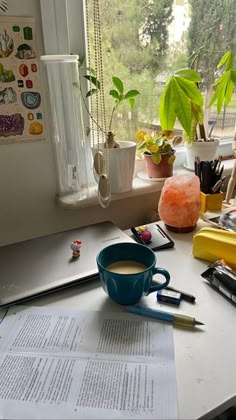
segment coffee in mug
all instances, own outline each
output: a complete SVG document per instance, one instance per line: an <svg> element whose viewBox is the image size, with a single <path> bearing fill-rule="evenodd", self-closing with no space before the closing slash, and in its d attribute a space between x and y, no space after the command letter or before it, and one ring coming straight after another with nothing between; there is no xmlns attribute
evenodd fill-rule
<svg viewBox="0 0 236 420"><path fill-rule="evenodd" d="M140 263L136 261L128 260L127 261L123 260L125 261L120 261L113 263L106 267L106 269L115 273L124 274L133 274L142 272L146 270L147 268L145 265Z"/></svg>
<svg viewBox="0 0 236 420"><path fill-rule="evenodd" d="M97 264L100 278L103 289L111 299L120 304L127 305L132 305L138 303L141 299L141 298L164 288L169 284L170 278L169 272L163 268L155 267L156 263L156 255L151 249L144 245L136 243L126 242L111 245L101 250L97 256ZM165 280L162 284L152 285L152 279L155 274L160 274L164 276Z"/></svg>

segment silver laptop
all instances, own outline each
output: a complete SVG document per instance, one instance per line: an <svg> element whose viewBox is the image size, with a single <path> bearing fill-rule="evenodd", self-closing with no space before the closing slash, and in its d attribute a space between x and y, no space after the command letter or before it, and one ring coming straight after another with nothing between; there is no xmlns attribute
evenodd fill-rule
<svg viewBox="0 0 236 420"><path fill-rule="evenodd" d="M54 234L1 247L0 248L0 307L9 305L71 285L91 280L98 276L96 261L96 255L104 247L117 242L129 242L133 240L111 222L104 222L88 226ZM79 258L72 258L73 252L70 247L72 242L77 239L82 241L80 252Z"/></svg>

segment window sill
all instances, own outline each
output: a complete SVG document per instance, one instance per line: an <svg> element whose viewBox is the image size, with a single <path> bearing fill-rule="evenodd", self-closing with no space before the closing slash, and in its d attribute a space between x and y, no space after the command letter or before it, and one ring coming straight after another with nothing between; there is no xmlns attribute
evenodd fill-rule
<svg viewBox="0 0 236 420"><path fill-rule="evenodd" d="M164 180L160 181L152 181L141 179L139 175L138 176L139 172L145 171L144 161L136 161L135 172L133 183L133 189L129 192L118 194L112 194L112 201L121 200L134 197L157 192L160 192L164 184ZM99 201L97 195L97 186L93 186L95 187L90 188L89 196L81 200L78 193L70 194L63 196L57 196L57 202L62 208L66 209L75 210L88 207L99 205ZM185 169L183 165L178 162L184 161L183 155L185 157L184 149L180 148L177 152L177 157L176 161L178 165L174 169L174 174L189 173L191 172L189 170ZM224 166L224 174L227 178L231 175L232 167L233 169L234 159L230 159L223 162ZM231 146L232 148L232 141Z"/></svg>
<svg viewBox="0 0 236 420"><path fill-rule="evenodd" d="M163 187L164 181L151 182L147 180L147 181L143 180L136 175L133 180L133 189L129 192L117 194L112 194L112 201L124 199L147 194L155 192L161 191L162 187ZM61 197L57 197L57 203L62 207L66 209L70 209L75 210L79 208L83 208L95 206L99 204L99 201L97 195L97 187L95 186L90 189L89 196L85 199L80 199L78 194L74 193L75 194L71 194Z"/></svg>

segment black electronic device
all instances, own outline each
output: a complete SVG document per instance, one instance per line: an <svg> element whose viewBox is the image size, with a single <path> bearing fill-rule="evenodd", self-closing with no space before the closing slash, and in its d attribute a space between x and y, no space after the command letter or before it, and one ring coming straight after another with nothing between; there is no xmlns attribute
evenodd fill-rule
<svg viewBox="0 0 236 420"><path fill-rule="evenodd" d="M220 293L224 295L228 298L234 303L236 303L236 272L232 270L229 266L227 266L223 260L219 260L214 263L210 265L208 269L201 274L201 276L210 282Z"/></svg>
<svg viewBox="0 0 236 420"><path fill-rule="evenodd" d="M145 229L148 230L151 234L151 238L150 242L145 242L142 238L141 234L140 233L140 227L132 228L131 229L133 236L136 241L145 245L155 251L157 250L161 250L165 249L172 248L175 246L174 242L160 226L159 224L151 223L153 224L149 224L145 225Z"/></svg>

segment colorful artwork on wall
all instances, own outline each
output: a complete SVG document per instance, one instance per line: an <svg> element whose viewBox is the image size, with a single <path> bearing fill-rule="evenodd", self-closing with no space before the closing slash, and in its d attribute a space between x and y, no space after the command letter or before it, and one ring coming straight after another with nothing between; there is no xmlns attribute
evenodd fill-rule
<svg viewBox="0 0 236 420"><path fill-rule="evenodd" d="M45 127L39 64L35 36L35 22L34 18L14 17L0 16L0 144L16 143L39 140L45 138Z"/></svg>

